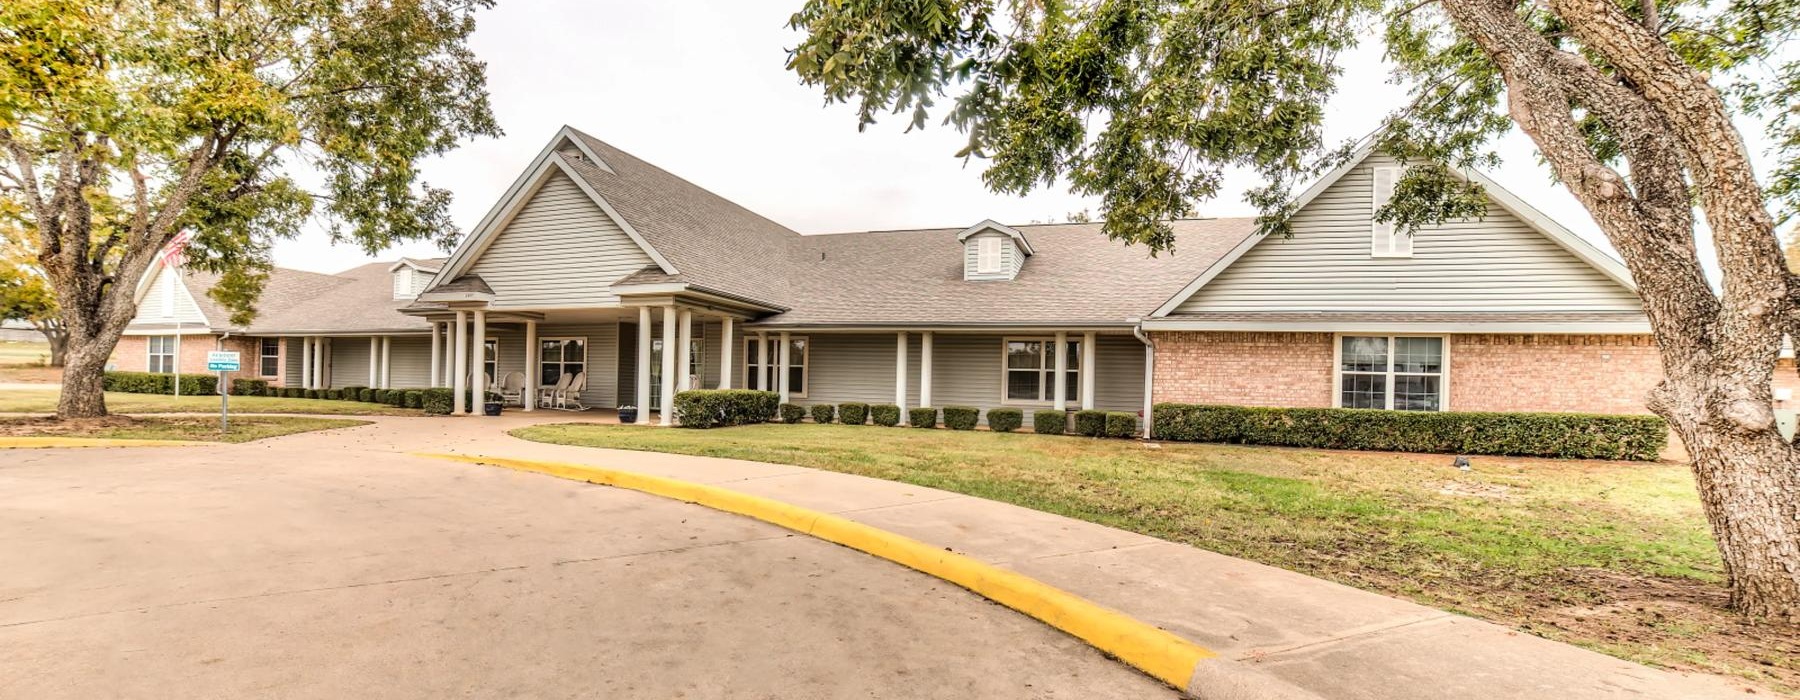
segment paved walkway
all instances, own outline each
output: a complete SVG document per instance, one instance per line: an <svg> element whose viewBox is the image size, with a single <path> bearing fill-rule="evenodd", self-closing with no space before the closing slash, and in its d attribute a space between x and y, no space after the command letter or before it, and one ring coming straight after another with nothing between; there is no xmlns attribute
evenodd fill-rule
<svg viewBox="0 0 1800 700"><path fill-rule="evenodd" d="M374 418L376 425L214 449L274 466L302 452L354 462L379 461L412 476L442 473L444 481L480 487L433 488L431 498L466 502L501 497L503 490L561 488L586 499L593 488L538 476L493 469L495 476L479 476L464 465L416 460L393 453L433 451L582 463L711 483L838 514L1007 567L1131 614L1328 698L1742 698L1746 692L1723 678L1663 672L1442 611L1169 542L1035 511L921 487L797 467L731 460L537 444L510 438L503 430L535 422L570 420L571 416L511 414L501 418ZM843 593L835 586L776 588L741 599L747 610L791 609L818 595ZM1005 642L964 640L943 649L956 657L930 671L937 674L962 665L980 666L992 647ZM921 610L888 621L902 628L938 624L937 611ZM604 540L606 536L563 531L535 541ZM281 472L298 476L345 467L282 465ZM814 627L818 621L776 616L757 623ZM955 692L950 695L1031 696L1056 682L1025 692ZM727 517L692 506L670 504L699 518ZM231 480L256 478L239 470L226 470ZM453 507L441 512L452 520L463 510ZM1144 697L1141 687L1126 694Z"/></svg>

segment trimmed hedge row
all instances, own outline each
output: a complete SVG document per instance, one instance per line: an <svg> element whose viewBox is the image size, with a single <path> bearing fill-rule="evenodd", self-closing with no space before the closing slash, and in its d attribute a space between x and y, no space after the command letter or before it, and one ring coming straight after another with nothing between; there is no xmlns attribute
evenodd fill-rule
<svg viewBox="0 0 1800 700"><path fill-rule="evenodd" d="M838 419L840 423L847 425L861 425L866 424L869 411L869 404L852 402L838 405Z"/></svg>
<svg viewBox="0 0 1800 700"><path fill-rule="evenodd" d="M998 408L988 410L988 422L990 430L998 432L1011 432L1020 428L1023 423L1023 410L1016 408Z"/></svg>
<svg viewBox="0 0 1800 700"><path fill-rule="evenodd" d="M835 407L829 404L817 404L810 407L810 413L814 423L825 424L833 423L835 416Z"/></svg>
<svg viewBox="0 0 1800 700"><path fill-rule="evenodd" d="M908 410L908 423L911 427L933 429L937 427L938 411L935 407L916 407Z"/></svg>
<svg viewBox="0 0 1800 700"><path fill-rule="evenodd" d="M900 409L897 405L889 404L878 404L869 406L871 420L874 424L889 427L898 426L900 418Z"/></svg>
<svg viewBox="0 0 1800 700"><path fill-rule="evenodd" d="M979 410L973 407L963 406L946 406L943 410L943 422L946 427L953 430L974 430L979 421Z"/></svg>
<svg viewBox="0 0 1800 700"><path fill-rule="evenodd" d="M103 373L103 391L115 392L151 394L173 394L176 384L175 375L162 373L111 371ZM216 375L206 374L187 374L180 376L180 394L187 395L217 394L218 387Z"/></svg>
<svg viewBox="0 0 1800 700"><path fill-rule="evenodd" d="M1657 458L1667 444L1667 424L1655 416L1551 413L1410 412L1369 409L1268 408L1165 403L1154 406L1156 437L1164 440L1252 444L1317 448L1649 461Z"/></svg>
<svg viewBox="0 0 1800 700"><path fill-rule="evenodd" d="M783 403L779 405L778 411L781 422L788 424L796 424L802 421L806 416L808 412L806 407L789 403Z"/></svg>
<svg viewBox="0 0 1800 700"><path fill-rule="evenodd" d="M691 428L712 428L768 422L774 418L781 406L779 393L774 392L747 390L692 390L676 393L673 410L680 426Z"/></svg>

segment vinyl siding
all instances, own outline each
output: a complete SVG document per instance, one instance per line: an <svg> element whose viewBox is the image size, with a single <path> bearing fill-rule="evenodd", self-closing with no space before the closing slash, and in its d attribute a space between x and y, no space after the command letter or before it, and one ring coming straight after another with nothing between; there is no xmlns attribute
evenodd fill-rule
<svg viewBox="0 0 1800 700"><path fill-rule="evenodd" d="M1390 158L1376 153L1343 176L1294 216L1292 239L1265 238L1176 309L1175 314L1228 311L1637 311L1641 307L1632 293L1496 204L1490 204L1485 219L1452 221L1415 232L1411 258L1375 258L1370 255L1372 167L1398 164Z"/></svg>
<svg viewBox="0 0 1800 700"><path fill-rule="evenodd" d="M495 292L494 308L563 307L582 305L616 305L617 299L608 285L653 264L652 259L563 172L554 173L478 257L468 271L481 277Z"/></svg>
<svg viewBox="0 0 1800 700"><path fill-rule="evenodd" d="M284 338L285 360L283 370L283 386L297 388L301 386L303 362L304 343L302 338L294 337Z"/></svg>
<svg viewBox="0 0 1800 700"><path fill-rule="evenodd" d="M329 376L330 388L341 388L349 386L368 387L372 386L368 380L371 356L368 337L347 337L330 339L329 348L331 371Z"/></svg>
<svg viewBox="0 0 1800 700"><path fill-rule="evenodd" d="M187 288L173 268L162 267L141 300L132 324L170 324L177 323L206 326L207 322ZM173 305L169 307L170 313L164 313L166 295L173 293Z"/></svg>
<svg viewBox="0 0 1800 700"><path fill-rule="evenodd" d="M582 394L582 403L593 408L614 408L618 407L619 387L618 325L615 321L591 324L549 325L539 324L538 338L585 337L587 344L587 385ZM503 325L490 325L486 333L498 341L498 370L500 378L512 371L524 372L527 368L523 326ZM422 357L425 365L429 365L429 338L423 338Z"/></svg>
<svg viewBox="0 0 1800 700"><path fill-rule="evenodd" d="M964 242L965 281L1008 281L1016 277L1023 264L1024 256L1012 238L1003 233L992 231L988 231L968 237ZM979 241L985 238L1001 238L1001 272L985 273L976 272L979 268Z"/></svg>
<svg viewBox="0 0 1800 700"><path fill-rule="evenodd" d="M430 386L430 354L431 340L429 336L415 337L392 337L389 352L390 387L402 389L426 388Z"/></svg>

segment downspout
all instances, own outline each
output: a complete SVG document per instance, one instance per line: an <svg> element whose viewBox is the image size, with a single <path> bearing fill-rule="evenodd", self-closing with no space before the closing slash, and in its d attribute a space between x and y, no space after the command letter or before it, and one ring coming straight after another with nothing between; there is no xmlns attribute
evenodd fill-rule
<svg viewBox="0 0 1800 700"><path fill-rule="evenodd" d="M1144 397L1144 406L1143 413L1144 417L1143 436L1145 440L1153 439L1153 418L1154 404L1153 389L1154 383L1155 349L1154 345L1143 329L1141 319L1132 329L1133 335L1145 345Z"/></svg>

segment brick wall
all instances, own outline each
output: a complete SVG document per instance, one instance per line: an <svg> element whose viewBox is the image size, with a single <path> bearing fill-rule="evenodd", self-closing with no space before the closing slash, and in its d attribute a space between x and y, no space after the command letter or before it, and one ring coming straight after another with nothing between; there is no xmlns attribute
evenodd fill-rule
<svg viewBox="0 0 1800 700"><path fill-rule="evenodd" d="M277 384L280 377L258 377L259 366L260 338L235 336L225 339L221 348L217 336L189 334L181 338L177 361L182 374L208 373L206 359L207 352L217 349L239 352L243 371L233 374L233 378L262 378ZM126 335L121 337L110 358L111 364L116 370L141 372L147 370L148 357L147 352L149 336Z"/></svg>
<svg viewBox="0 0 1800 700"><path fill-rule="evenodd" d="M1460 411L1531 411L1648 414L1645 404L1649 392L1661 378L1660 355L1651 337L1643 335L1506 335L1456 335L1451 337L1450 408Z"/></svg>
<svg viewBox="0 0 1800 700"><path fill-rule="evenodd" d="M1324 333L1155 332L1150 334L1155 347L1154 389L1156 402L1198 403L1284 407L1328 407L1332 405L1333 361L1333 335Z"/></svg>

